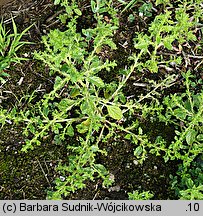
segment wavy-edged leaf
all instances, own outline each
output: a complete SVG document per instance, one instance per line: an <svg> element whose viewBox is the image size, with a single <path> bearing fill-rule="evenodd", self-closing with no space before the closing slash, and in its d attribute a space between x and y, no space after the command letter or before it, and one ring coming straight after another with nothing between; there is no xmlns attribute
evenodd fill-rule
<svg viewBox="0 0 203 216"><path fill-rule="evenodd" d="M107 108L109 116L116 120L120 120L123 116L121 109L117 106L112 105L108 105Z"/></svg>

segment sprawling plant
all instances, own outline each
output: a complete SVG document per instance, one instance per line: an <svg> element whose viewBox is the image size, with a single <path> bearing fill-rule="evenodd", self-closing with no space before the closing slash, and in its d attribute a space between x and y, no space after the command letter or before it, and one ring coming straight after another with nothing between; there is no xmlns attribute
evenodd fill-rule
<svg viewBox="0 0 203 216"><path fill-rule="evenodd" d="M178 170L177 175L181 177L181 182L177 183L177 178L175 182L178 184L174 188L178 189L178 195L183 199L202 199L203 184L202 171L203 166L202 165L203 136L203 128L202 124L203 120L203 90L200 90L200 92L196 93L192 89L192 85L194 89L195 83L191 81L194 77L189 71L183 75L185 79L186 92L181 94L176 94L168 96L164 100L164 104L167 108L165 113L165 117L160 116L160 120L170 124L174 125L176 129L175 131L176 135L173 142L169 145L168 149L165 145L165 155L164 157L165 161L177 159L182 161L179 171Z"/></svg>
<svg viewBox="0 0 203 216"><path fill-rule="evenodd" d="M179 64L181 63L181 57L177 55L171 55L168 61L164 60L163 55L158 52L162 49L165 49L171 51L174 49L173 44L175 40L179 47L185 42L190 40L195 41L196 37L190 29L195 24L193 22L189 22L189 17L185 10L185 9L181 8L176 11L176 21L171 20L171 11L167 11L163 14L156 16L154 21L150 24L149 31L150 35L142 33L138 33L136 38L134 39L135 43L135 48L143 51L143 55L145 55L148 60L144 64L143 62L143 67L146 68L152 72L158 72L160 64L164 64L167 66L172 62Z"/></svg>
<svg viewBox="0 0 203 216"><path fill-rule="evenodd" d="M112 50L116 49L116 45L112 40L113 33L117 29L115 17L112 22L104 22L102 14L107 11L113 11L109 9L109 2L100 4L93 1L91 2L92 8L97 24L95 28L83 29L82 32L77 32L77 20L81 13L77 10L75 1L72 1L72 5L66 5L68 9L67 16L68 21L67 30L63 31L56 29L49 32L48 36L43 36L42 40L46 48L43 52L35 53L35 57L50 67L50 74L55 76L55 83L52 91L44 95L43 99L33 105L20 111L14 108L6 117L3 109L2 111L1 124L5 124L8 119L17 123L24 122L25 126L23 133L27 138L26 143L21 150L25 152L42 143L44 138L52 134L55 144L63 144L67 145L68 154L67 156L68 160L66 164L59 164L57 169L62 177L56 180L56 192L49 192L49 198L56 199L66 196L71 192L84 188L86 180L92 180L96 177L103 178L103 186L108 186L112 182L106 169L102 164L96 163L96 155L100 153L106 154L105 150L99 149L99 143L106 140L115 134L116 129L131 134L136 144L137 139L141 143L149 141L141 133L137 134L133 134L134 126L125 129L117 123L124 118L124 113L129 111L134 112L135 109L151 110L146 105L144 109L140 103L154 94L158 88L170 82L174 77L167 78L160 83L154 83L154 89L145 96L141 97L137 103L133 105L133 101L127 100L122 91L131 75L139 64L139 58L143 53L131 56L132 65L128 67L123 75L123 79L115 83L105 83L102 78L102 71L111 71L116 65L116 61L111 61L102 57L102 51L103 47L108 47ZM74 141L70 142L69 137L75 137ZM28 100L32 104L32 97ZM144 160L144 156L140 159Z"/></svg>

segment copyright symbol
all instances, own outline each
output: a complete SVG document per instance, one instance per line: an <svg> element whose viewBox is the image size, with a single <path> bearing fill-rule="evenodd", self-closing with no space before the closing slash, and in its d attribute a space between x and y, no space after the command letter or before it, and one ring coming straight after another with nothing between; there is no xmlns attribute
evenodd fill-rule
<svg viewBox="0 0 203 216"><path fill-rule="evenodd" d="M15 213L16 209L16 207L15 203L11 204L4 203L3 206L3 212L5 213L10 212Z"/></svg>

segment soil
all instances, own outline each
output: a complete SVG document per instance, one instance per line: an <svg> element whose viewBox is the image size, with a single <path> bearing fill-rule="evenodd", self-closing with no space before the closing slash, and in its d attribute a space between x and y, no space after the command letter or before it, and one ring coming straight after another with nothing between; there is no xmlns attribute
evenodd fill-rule
<svg viewBox="0 0 203 216"><path fill-rule="evenodd" d="M12 28L11 17L14 17L19 33L23 30L34 23L28 34L23 39L35 43L25 46L21 51L20 55L26 55L30 60L23 62L19 65L13 63L7 71L11 76L8 81L0 89L0 95L1 101L0 106L9 110L15 105L20 108L26 105L27 98L34 90L37 91L37 100L52 88L54 78L49 76L49 69L39 63L31 58L34 51L42 50L41 37L54 28L63 28L57 18L62 9L53 5L53 1L49 0L30 0L26 1L12 1L2 7L0 14L8 28ZM26 142L22 134L23 125L17 125L9 124L0 130L0 199L46 199L47 191L54 189L54 180L58 174L55 169L59 161L66 161L67 157L65 145L54 145L50 137L46 139L42 145L27 153L21 153L22 145ZM107 149L108 155L104 156L98 155L97 161L105 165L110 172L115 181L114 185L107 189L102 188L100 179L94 182L87 182L87 186L84 190L78 191L65 199L111 199L120 200L128 199L128 192L133 192L133 190L150 191L154 193L154 199L175 199L174 193L170 188L170 180L169 175L174 175L177 170L177 161L165 163L162 157L158 157L149 154L147 159L143 165L138 165L133 154L134 145L117 137L111 139L108 143L101 143L101 148ZM114 39L119 47L118 51L110 57L119 61L118 67L126 64L128 55L133 52L132 39L137 30L145 31L148 22L150 22L150 18L143 20L138 16L136 22L132 23L128 21L129 12L125 12L120 19L120 27ZM152 138L161 134L169 139L174 133L172 128L167 127L163 130L164 125L160 126L160 130L153 130L158 125L148 125L148 132ZM126 91L135 93L144 89L134 87L132 81L129 81ZM81 21L81 25L91 25L92 21L87 24L85 15ZM104 74L106 80L113 79L113 74ZM143 75L134 75L134 79L146 79ZM129 45L127 47L123 46L124 42ZM156 74L153 79L157 79Z"/></svg>

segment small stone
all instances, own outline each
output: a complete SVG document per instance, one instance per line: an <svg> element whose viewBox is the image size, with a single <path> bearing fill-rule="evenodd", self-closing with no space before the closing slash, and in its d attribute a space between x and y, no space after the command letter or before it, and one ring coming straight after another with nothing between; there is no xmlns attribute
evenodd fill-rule
<svg viewBox="0 0 203 216"><path fill-rule="evenodd" d="M139 164L137 160L133 160L134 165L138 165Z"/></svg>
<svg viewBox="0 0 203 216"><path fill-rule="evenodd" d="M116 191L116 192L120 191L120 186L118 185L111 187L107 190L110 192Z"/></svg>
<svg viewBox="0 0 203 216"><path fill-rule="evenodd" d="M62 182L65 181L65 177L61 176L59 177Z"/></svg>
<svg viewBox="0 0 203 216"><path fill-rule="evenodd" d="M130 163L127 163L126 166L127 169L129 169L131 165Z"/></svg>

